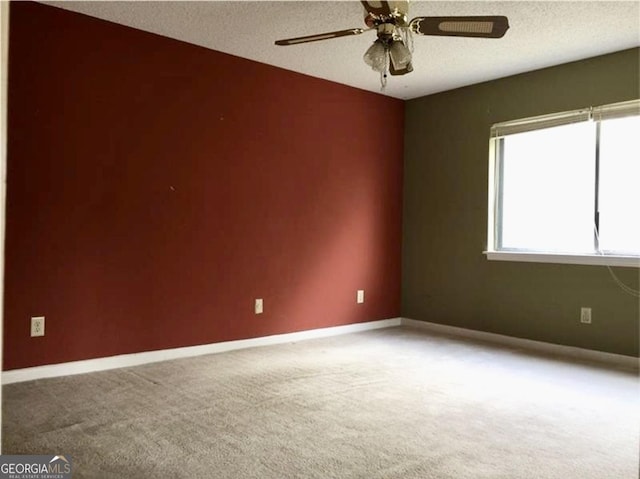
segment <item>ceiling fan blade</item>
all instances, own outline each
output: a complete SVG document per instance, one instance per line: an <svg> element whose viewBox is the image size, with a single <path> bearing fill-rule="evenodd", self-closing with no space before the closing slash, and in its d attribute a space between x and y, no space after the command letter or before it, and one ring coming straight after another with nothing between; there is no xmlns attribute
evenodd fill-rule
<svg viewBox="0 0 640 479"><path fill-rule="evenodd" d="M311 42L329 39L347 36L357 35L362 33L367 30L360 28L353 28L350 29L319 34L300 37L281 40L276 41L275 44L278 45L285 46Z"/></svg>
<svg viewBox="0 0 640 479"><path fill-rule="evenodd" d="M393 11L397 10L399 12L398 13L406 15L408 14L409 6L409 0L393 0L389 2L388 1L390 9Z"/></svg>
<svg viewBox="0 0 640 479"><path fill-rule="evenodd" d="M369 1L360 1L366 11L377 16L383 15L386 16L390 15L392 10L391 9L388 2L384 1L371 0Z"/></svg>
<svg viewBox="0 0 640 479"><path fill-rule="evenodd" d="M504 36L509 26L507 17L503 16L450 16L446 17L417 17L410 21L410 29L415 33L423 35L452 36L471 37L494 38L500 38Z"/></svg>

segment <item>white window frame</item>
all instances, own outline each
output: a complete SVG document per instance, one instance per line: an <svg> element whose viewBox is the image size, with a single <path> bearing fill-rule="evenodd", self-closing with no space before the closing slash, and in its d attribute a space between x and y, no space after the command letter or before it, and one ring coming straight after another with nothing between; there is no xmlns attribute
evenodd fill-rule
<svg viewBox="0 0 640 479"><path fill-rule="evenodd" d="M498 161L500 138L507 135L578 122L592 120L596 121L640 114L640 99L571 111L552 114L494 124L491 129L491 135L489 147L488 204L487 249L483 252L489 260L525 262L572 264L583 265L602 265L640 268L640 256L631 256L607 254L582 254L506 251L496 249L497 242L498 195L500 182Z"/></svg>

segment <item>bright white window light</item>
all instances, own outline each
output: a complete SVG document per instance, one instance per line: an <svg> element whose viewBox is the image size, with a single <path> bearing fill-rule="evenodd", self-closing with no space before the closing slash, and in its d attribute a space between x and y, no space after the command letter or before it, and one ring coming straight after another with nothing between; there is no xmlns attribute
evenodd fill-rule
<svg viewBox="0 0 640 479"><path fill-rule="evenodd" d="M599 229L600 249L605 252L640 255L640 116L629 117L602 121L600 125L599 172Z"/></svg>
<svg viewBox="0 0 640 479"><path fill-rule="evenodd" d="M502 140L502 158L500 215L501 229L499 239L500 249L529 251L590 253L594 250L595 156L595 131L593 122L583 122L510 135Z"/></svg>
<svg viewBox="0 0 640 479"><path fill-rule="evenodd" d="M494 124L491 129L491 153L488 246L488 259L610 265L640 267L640 145L640 99Z"/></svg>

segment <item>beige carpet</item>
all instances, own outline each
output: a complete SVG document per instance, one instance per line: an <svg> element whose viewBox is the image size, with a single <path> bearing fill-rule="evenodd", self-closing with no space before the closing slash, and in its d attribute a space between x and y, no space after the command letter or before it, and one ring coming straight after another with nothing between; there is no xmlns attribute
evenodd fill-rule
<svg viewBox="0 0 640 479"><path fill-rule="evenodd" d="M638 479L640 439L640 388L636 371L609 368L403 328L388 329L161 363L125 369L4 386L3 454L66 454L74 459L75 478L273 478L524 479Z"/></svg>

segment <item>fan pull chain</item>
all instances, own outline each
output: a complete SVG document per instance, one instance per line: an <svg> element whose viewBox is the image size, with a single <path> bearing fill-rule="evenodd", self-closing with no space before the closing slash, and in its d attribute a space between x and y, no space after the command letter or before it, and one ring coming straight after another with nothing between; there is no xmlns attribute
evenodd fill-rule
<svg viewBox="0 0 640 479"><path fill-rule="evenodd" d="M380 91L384 92L387 84L387 72L384 72L384 71L380 73L380 78L381 86Z"/></svg>
<svg viewBox="0 0 640 479"><path fill-rule="evenodd" d="M387 85L387 81L389 70L389 63L390 59L388 51L388 49L385 49L384 60L384 66L383 68L380 72L380 77L381 87L380 91L385 91L385 89Z"/></svg>

